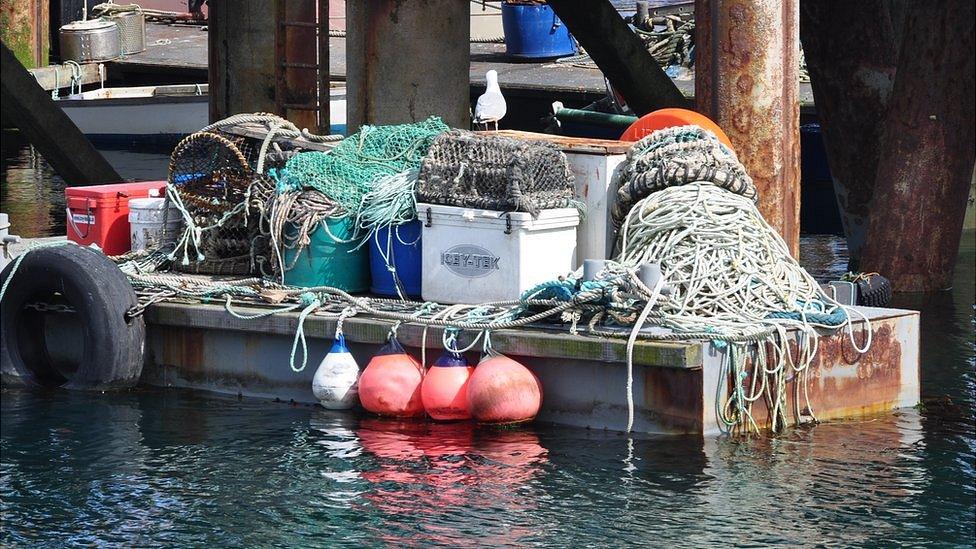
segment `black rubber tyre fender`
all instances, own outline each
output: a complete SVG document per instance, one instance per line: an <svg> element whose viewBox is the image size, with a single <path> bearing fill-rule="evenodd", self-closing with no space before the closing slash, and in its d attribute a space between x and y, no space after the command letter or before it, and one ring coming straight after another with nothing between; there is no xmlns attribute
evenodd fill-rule
<svg viewBox="0 0 976 549"><path fill-rule="evenodd" d="M125 275L102 253L91 248L68 244L35 249L27 253L14 274L0 304L0 372L4 386L53 387L87 390L121 389L131 387L138 382L143 367L145 340L145 323L143 317L127 318L126 314L137 302L135 294ZM75 345L75 355L80 359L69 376L54 367L55 360L49 353L51 342L44 343L52 329L43 324L49 320L24 306L38 300L49 300L57 293L56 299L74 309L74 321L81 335L80 340L73 343L66 336L60 345ZM14 267L12 262L0 275L0 285L6 282Z"/></svg>
<svg viewBox="0 0 976 549"><path fill-rule="evenodd" d="M858 304L873 307L887 307L891 300L893 295L891 283L887 278L877 274L872 274L857 282L859 297Z"/></svg>

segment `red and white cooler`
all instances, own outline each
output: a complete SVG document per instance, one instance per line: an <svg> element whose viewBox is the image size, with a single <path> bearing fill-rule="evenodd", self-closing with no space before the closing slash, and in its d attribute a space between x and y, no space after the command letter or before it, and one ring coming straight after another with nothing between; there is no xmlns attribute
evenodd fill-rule
<svg viewBox="0 0 976 549"><path fill-rule="evenodd" d="M65 193L67 208L67 239L82 245L97 244L107 256L119 255L130 251L129 199L164 196L166 181L152 181L150 182L133 182L104 185L66 188Z"/></svg>

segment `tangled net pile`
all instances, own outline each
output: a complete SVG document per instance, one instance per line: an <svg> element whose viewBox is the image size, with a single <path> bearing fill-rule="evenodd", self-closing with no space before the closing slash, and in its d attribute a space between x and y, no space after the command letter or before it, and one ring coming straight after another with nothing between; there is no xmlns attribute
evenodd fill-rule
<svg viewBox="0 0 976 549"><path fill-rule="evenodd" d="M417 200L429 203L503 211L524 211L538 217L540 209L582 207L575 198L575 183L565 155L553 145L527 142L499 136L484 136L460 130L454 130L437 137L422 164L417 187Z"/></svg>
<svg viewBox="0 0 976 549"><path fill-rule="evenodd" d="M391 126L364 126L360 131L345 139L329 152L314 151L301 153L290 159L283 169L276 174L280 190L315 189L340 205L349 216L356 217L364 194L370 191L374 182L384 176L390 176L419 166L436 136L450 129L437 117L431 117L424 122Z"/></svg>

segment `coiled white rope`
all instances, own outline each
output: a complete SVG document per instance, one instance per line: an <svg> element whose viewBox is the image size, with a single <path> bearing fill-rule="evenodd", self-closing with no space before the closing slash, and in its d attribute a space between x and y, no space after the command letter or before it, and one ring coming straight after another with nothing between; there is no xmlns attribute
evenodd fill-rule
<svg viewBox="0 0 976 549"><path fill-rule="evenodd" d="M764 397L773 431L786 427L786 379L795 378L801 386L807 414L814 417L805 382L818 348L818 329L845 329L856 352L865 353L871 344L870 322L862 312L832 300L790 254L785 242L763 218L751 200L709 183L700 182L666 188L638 201L627 216L621 232L619 261L628 266L659 261L663 280L674 289L672 294L660 300L651 318L678 333L710 333L720 347L727 347L726 360L731 372L732 394L717 414L727 426L759 430L750 408L754 402ZM861 317L867 325L863 343L858 342L854 333L854 318ZM632 341L651 311L645 307L630 336ZM632 398L630 357L628 352L628 398ZM793 412L798 421L802 413L796 395ZM751 374L746 368L750 358L752 363Z"/></svg>

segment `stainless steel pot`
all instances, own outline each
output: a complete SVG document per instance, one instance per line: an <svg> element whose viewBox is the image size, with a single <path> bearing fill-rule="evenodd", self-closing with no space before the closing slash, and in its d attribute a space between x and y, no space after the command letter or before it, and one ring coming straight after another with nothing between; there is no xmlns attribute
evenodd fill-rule
<svg viewBox="0 0 976 549"><path fill-rule="evenodd" d="M62 61L71 60L80 63L87 63L108 61L120 57L122 45L119 26L114 21L102 19L78 21L67 24L60 28L60 44Z"/></svg>
<svg viewBox="0 0 976 549"><path fill-rule="evenodd" d="M121 53L125 55L142 52L146 49L145 42L145 18L142 10L131 10L133 11L121 12L105 17L116 22L119 28L121 36Z"/></svg>

